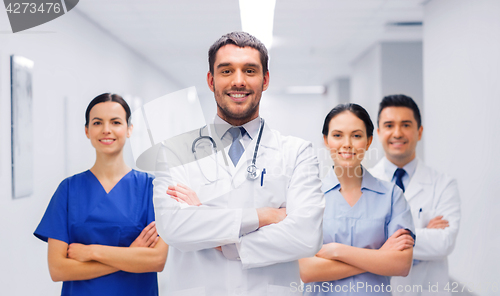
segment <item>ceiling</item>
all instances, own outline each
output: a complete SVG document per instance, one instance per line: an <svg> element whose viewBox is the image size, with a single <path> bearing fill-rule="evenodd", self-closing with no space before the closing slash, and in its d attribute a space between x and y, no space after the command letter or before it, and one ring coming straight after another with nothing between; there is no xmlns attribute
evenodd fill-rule
<svg viewBox="0 0 500 296"><path fill-rule="evenodd" d="M423 18L423 0L276 0L273 46L270 50L270 64L271 84L268 92L282 92L284 88L291 86L326 85L341 77L349 76L352 62L371 46L380 41L414 41L422 39L422 26L395 27L386 24L397 22L420 22ZM207 53L209 46L222 35L230 31L241 30L239 7L238 0L194 0L190 1L156 0L135 1L131 0L85 0L78 3L76 10L155 65L175 83L182 87L196 86L199 93L209 92L205 79L208 68Z"/></svg>

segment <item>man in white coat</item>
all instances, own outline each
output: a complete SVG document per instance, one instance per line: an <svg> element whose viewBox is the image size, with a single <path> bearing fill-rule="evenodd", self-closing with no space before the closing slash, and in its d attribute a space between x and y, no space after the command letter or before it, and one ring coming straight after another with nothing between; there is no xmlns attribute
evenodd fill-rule
<svg viewBox="0 0 500 296"><path fill-rule="evenodd" d="M217 109L213 126L203 128L182 136L178 144L165 143L160 149L157 161L156 178L154 182L154 201L158 233L169 245L169 253L165 268L166 290L162 292L168 295L224 296L229 295L301 295L298 259L315 255L322 245L322 220L324 202L319 175L319 165L310 143L294 137L284 136L269 127L259 115L259 105L262 93L269 86L268 56L265 46L253 36L243 32L233 32L223 36L210 47L209 54L210 69L207 75L208 86L214 93ZM193 156L191 151L204 141L204 155ZM253 164L256 168L256 174L250 174Z"/></svg>
<svg viewBox="0 0 500 296"><path fill-rule="evenodd" d="M393 295L449 295L452 288L449 283L447 256L452 252L459 229L460 217L460 202L457 183L454 179L427 166L416 157L416 146L422 135L423 130L419 108L410 97L403 95L393 95L384 97L379 106L378 119L378 135L385 152L385 157L370 171L375 177L395 183L403 189L405 197L410 205L416 229L416 240L413 254L414 262L410 273L406 278L400 277L393 277L391 283Z"/></svg>

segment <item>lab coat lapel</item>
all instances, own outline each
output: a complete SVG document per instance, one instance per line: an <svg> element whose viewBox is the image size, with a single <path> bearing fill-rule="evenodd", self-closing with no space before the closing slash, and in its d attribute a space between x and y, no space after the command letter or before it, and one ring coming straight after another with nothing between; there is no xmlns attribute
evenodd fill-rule
<svg viewBox="0 0 500 296"><path fill-rule="evenodd" d="M209 156L214 163L218 163L217 164L222 173L226 173L232 176L234 172L232 169L233 168L231 163L225 163L229 161L230 161L225 148L223 145L222 141L220 141L220 137L217 133L213 124L210 126L212 138L216 144L217 150L217 154L211 153ZM203 132L208 134L209 133L206 131Z"/></svg>
<svg viewBox="0 0 500 296"><path fill-rule="evenodd" d="M407 189L404 194L407 200L409 201L410 200L419 194L424 188L424 186L429 185L427 184L432 184L432 180L430 180L430 178L425 166L419 159L417 165L413 178L411 179Z"/></svg>
<svg viewBox="0 0 500 296"><path fill-rule="evenodd" d="M371 169L369 170L371 174L377 178L382 180L384 181L391 182L391 178L386 174L385 169L386 171L386 166L384 160L382 159Z"/></svg>
<svg viewBox="0 0 500 296"><path fill-rule="evenodd" d="M222 149L222 150L217 149L217 154L211 153L209 156L212 162L217 164L218 168L219 169L221 174L226 174L230 176L234 173L231 169L232 164L230 164L227 167L224 161L224 155L225 153L227 157L227 153ZM220 178L220 175L219 177L216 178Z"/></svg>

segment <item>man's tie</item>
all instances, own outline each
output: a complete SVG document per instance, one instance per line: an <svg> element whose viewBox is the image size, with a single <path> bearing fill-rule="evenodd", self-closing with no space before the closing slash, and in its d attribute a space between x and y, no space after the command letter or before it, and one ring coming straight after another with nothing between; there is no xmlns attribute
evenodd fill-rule
<svg viewBox="0 0 500 296"><path fill-rule="evenodd" d="M239 139L240 132L242 136L245 134L246 130L242 127L233 127L228 130L232 137L232 143L228 153L230 158L235 166L236 166L240 158L244 151L244 148Z"/></svg>
<svg viewBox="0 0 500 296"><path fill-rule="evenodd" d="M404 169L400 168L399 168L395 171L394 175L396 178L396 185L400 187L403 191L404 192L405 190L402 179L406 172Z"/></svg>

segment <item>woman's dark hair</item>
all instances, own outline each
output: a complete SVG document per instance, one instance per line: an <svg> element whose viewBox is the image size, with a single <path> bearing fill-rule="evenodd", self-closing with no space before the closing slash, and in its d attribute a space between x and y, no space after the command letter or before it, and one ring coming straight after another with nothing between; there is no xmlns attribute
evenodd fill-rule
<svg viewBox="0 0 500 296"><path fill-rule="evenodd" d="M414 100L410 97L402 94L395 95L391 95L385 96L382 100L379 105L378 118L377 122L380 127L380 115L383 109L390 107L405 107L410 109L413 111L414 117L417 123L417 127L420 128L421 124L421 115L418 107Z"/></svg>
<svg viewBox="0 0 500 296"><path fill-rule="evenodd" d="M129 106L127 103L120 95L108 93L104 93L94 98L89 104L86 110L85 117L85 126L87 126L88 128L89 122L89 118L91 109L97 104L110 101L119 103L124 109L126 113L126 119L127 125L130 125L130 121L131 113Z"/></svg>
<svg viewBox="0 0 500 296"><path fill-rule="evenodd" d="M367 136L368 138L373 136L374 125L373 124L368 113L364 108L357 104L351 103L345 104L340 104L333 108L328 114L325 119L322 132L324 136L328 136L329 130L329 125L331 120L336 116L346 111L353 113L357 117L364 122L366 129Z"/></svg>

